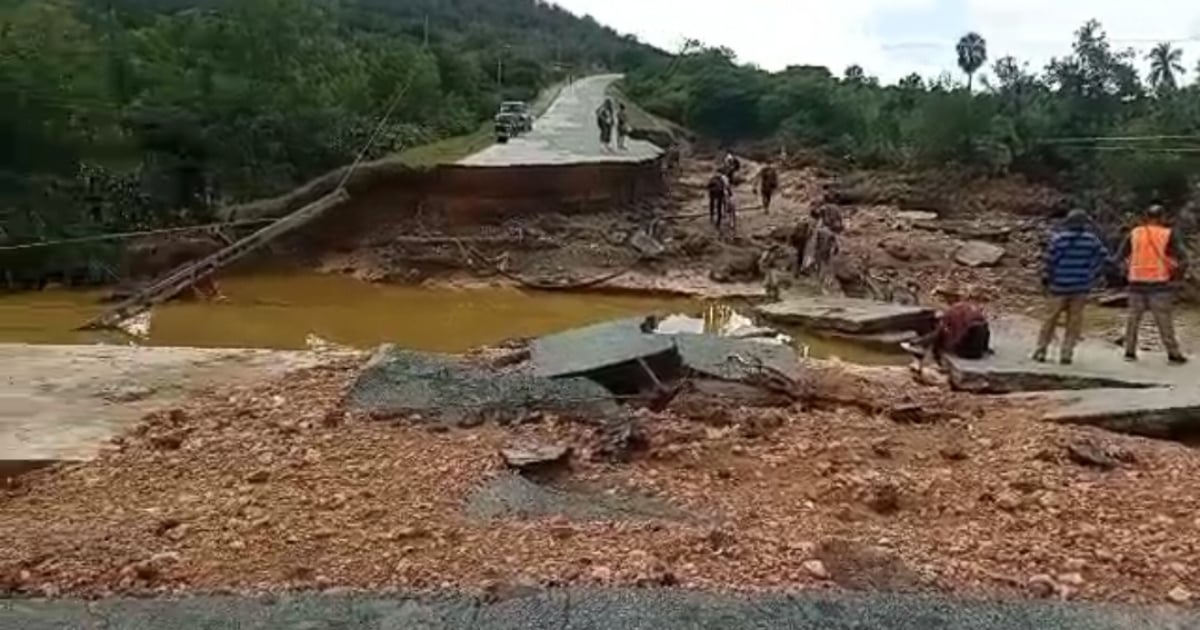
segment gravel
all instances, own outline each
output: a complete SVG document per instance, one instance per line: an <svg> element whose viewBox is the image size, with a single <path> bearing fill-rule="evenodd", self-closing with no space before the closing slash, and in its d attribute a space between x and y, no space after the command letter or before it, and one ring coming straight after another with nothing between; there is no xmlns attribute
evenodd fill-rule
<svg viewBox="0 0 1200 630"><path fill-rule="evenodd" d="M3 491L0 511L0 588L13 595L97 597L341 589L490 592L507 584L609 587L672 584L690 591L759 593L885 588L1031 600L1043 598L1171 605L1190 601L1200 577L1200 524L1192 508L1200 490L1200 454L1184 446L1035 421L1041 410L914 386L904 371L856 370L844 365L809 369L814 386L845 399L882 405L921 404L945 420L906 426L853 408L723 409L720 420L638 411L650 447L622 465L596 461L596 430L547 412L536 424L437 430L402 417L387 423L342 406L360 366L348 362L302 372L274 384L220 391L148 417L94 461L30 473ZM470 497L504 470L498 451L513 443L560 443L575 452L566 486L607 497L648 496L699 519L642 518L626 513L575 518L561 508L476 521L462 510ZM1108 471L1072 464L1067 446L1085 437L1107 452L1129 452L1129 463ZM969 458L948 462L939 452L946 443L960 444ZM820 560L830 579L813 575L811 560ZM876 511L882 488L889 497L887 510ZM876 453L885 438L888 458Z"/></svg>

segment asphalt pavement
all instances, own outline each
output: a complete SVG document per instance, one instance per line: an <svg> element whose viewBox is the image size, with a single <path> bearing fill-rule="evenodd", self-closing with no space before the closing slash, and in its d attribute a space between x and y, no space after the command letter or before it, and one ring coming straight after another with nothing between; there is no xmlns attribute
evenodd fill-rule
<svg viewBox="0 0 1200 630"><path fill-rule="evenodd" d="M617 74L587 77L565 86L545 114L536 120L532 131L514 138L503 144L498 143L460 161L459 165L490 167L564 165L594 163L633 163L651 160L659 156L663 151L650 142L628 139L624 150L615 146L615 133L612 147L602 146L595 120L595 113L607 96L608 87L622 76Z"/></svg>
<svg viewBox="0 0 1200 630"><path fill-rule="evenodd" d="M1023 602L967 601L936 597L884 594L812 594L745 597L659 589L619 590L528 590L485 599L460 595L409 597L298 595L271 597L206 597L176 600L161 599L77 601L65 600L8 600L0 602L0 629L57 630L84 628L103 630L468 630L702 630L851 630L919 630L942 629L999 630L1141 630L1198 628L1200 616L1189 611L1036 601Z"/></svg>

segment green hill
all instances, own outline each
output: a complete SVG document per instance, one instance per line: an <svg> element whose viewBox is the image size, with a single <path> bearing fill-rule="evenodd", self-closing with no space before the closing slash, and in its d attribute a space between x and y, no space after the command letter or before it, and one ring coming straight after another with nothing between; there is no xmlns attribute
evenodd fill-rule
<svg viewBox="0 0 1200 630"><path fill-rule="evenodd" d="M203 221L216 205L277 193L354 159L384 110L402 92L369 157L374 157L476 130L503 98L529 98L567 73L599 68L629 70L665 57L664 53L543 1L521 0L0 0L0 157L0 241L16 242ZM107 251L73 247L68 256L106 257ZM41 252L54 259L63 252Z"/></svg>

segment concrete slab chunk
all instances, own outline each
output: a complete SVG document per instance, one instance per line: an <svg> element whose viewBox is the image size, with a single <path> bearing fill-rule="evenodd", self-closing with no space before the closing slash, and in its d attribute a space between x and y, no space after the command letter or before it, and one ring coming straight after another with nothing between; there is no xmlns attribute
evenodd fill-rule
<svg viewBox="0 0 1200 630"><path fill-rule="evenodd" d="M1162 386L1198 378L1200 374L1193 367L1175 368L1167 366L1165 362L1155 363L1147 359L1139 363L1126 363L1119 347L1094 340L1086 339L1076 346L1073 365L1060 365L1052 353L1051 362L1037 363L1032 360L1039 323L1027 317L1005 316L994 318L991 323L993 355L979 361L972 361L954 357L947 358L952 384L959 389L989 393L1006 393L1038 391L1113 388L1135 389Z"/></svg>
<svg viewBox="0 0 1200 630"><path fill-rule="evenodd" d="M1045 414L1044 418L1051 421L1100 427L1111 431L1162 439L1173 439L1200 434L1200 392L1192 388L1154 388L1139 390L1117 389L1098 389L1058 395L1063 405Z"/></svg>
<svg viewBox="0 0 1200 630"><path fill-rule="evenodd" d="M745 380L756 372L755 365L776 370L794 379L800 376L800 365L794 350L789 346L758 341L721 337L710 335L680 334L674 336L684 368L707 377L735 381Z"/></svg>
<svg viewBox="0 0 1200 630"><path fill-rule="evenodd" d="M850 333L863 334L910 330L929 330L934 325L936 314L932 308L917 306L908 306L850 298L824 297L806 297L760 306L755 309L760 316L777 323L795 325L809 328L833 330Z"/></svg>
<svg viewBox="0 0 1200 630"><path fill-rule="evenodd" d="M414 413L450 424L463 424L477 421L483 415L500 420L516 418L523 412L541 410L576 415L589 420L600 421L613 417L617 410L615 398L603 386L583 378L548 379L521 372L499 372L469 365L449 356L411 351L386 345L378 349L356 381L348 395L348 402L359 410L392 414Z"/></svg>
<svg viewBox="0 0 1200 630"><path fill-rule="evenodd" d="M644 333L641 328L644 319L633 318L613 321L568 331L535 339L531 346L531 356L535 375L554 378L581 375L639 360L649 361L678 356L672 337Z"/></svg>

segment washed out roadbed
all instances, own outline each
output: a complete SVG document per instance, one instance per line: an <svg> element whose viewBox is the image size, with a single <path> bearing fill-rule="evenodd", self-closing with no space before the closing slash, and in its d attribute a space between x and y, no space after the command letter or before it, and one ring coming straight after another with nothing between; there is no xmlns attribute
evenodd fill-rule
<svg viewBox="0 0 1200 630"><path fill-rule="evenodd" d="M1038 412L914 387L904 372L814 366L812 383L852 404L813 410L679 403L660 413L633 411L647 428L648 448L626 464L596 461L594 428L542 414L515 428L435 429L412 418L378 419L346 412L341 402L362 363L348 358L299 372L266 386L222 390L150 416L88 463L59 466L17 478L0 499L0 586L10 594L60 596L280 591L287 589L456 589L496 593L514 585L659 585L742 591L848 588L1186 604L1200 586L1200 522L1192 509L1200 488L1200 455L1181 445L1113 435L1035 421ZM659 518L615 519L517 515L486 521L472 519L463 505L478 488L506 473L497 452L503 447L528 440L570 445L574 453L566 484L591 491L649 497L668 507ZM1078 453L1114 454L1103 467Z"/></svg>

